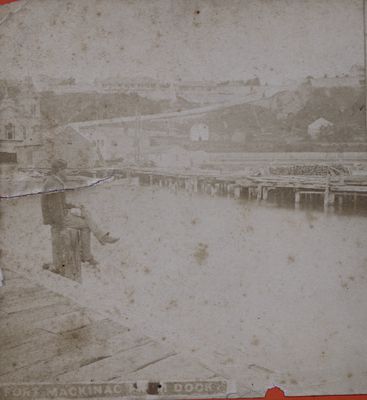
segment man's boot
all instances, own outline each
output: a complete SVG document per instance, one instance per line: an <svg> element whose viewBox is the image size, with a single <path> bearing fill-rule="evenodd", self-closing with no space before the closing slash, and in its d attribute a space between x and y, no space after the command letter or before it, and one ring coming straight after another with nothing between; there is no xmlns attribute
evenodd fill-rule
<svg viewBox="0 0 367 400"><path fill-rule="evenodd" d="M107 244L111 244L115 243L120 239L115 237L110 236L110 234L108 231L100 240L100 242L102 245Z"/></svg>

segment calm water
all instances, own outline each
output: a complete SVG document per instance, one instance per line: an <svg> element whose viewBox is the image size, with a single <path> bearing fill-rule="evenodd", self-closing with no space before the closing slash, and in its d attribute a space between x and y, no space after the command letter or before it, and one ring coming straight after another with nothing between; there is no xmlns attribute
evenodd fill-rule
<svg viewBox="0 0 367 400"><path fill-rule="evenodd" d="M367 218L356 215L341 215L312 208L297 210L291 204L279 206L271 202L263 204L201 194L170 193L167 188L105 185L70 194L70 201L84 203L104 228L121 238L117 245L107 247L93 243L95 256L100 262L99 271L83 270L84 280L80 295L85 297L94 308L108 307L128 325L137 326L147 335L173 344L181 351L190 353L213 366L213 370L243 379L243 372L256 388L285 381L290 385L318 385L319 371L331 381L338 381L340 375L352 374L351 387L366 385L367 321L365 317L367 266L367 250L366 246ZM43 263L50 260L51 248L49 228L41 224L40 201L37 196L4 202L2 223L6 233L3 238L4 258L7 265L25 267L38 274ZM259 373L253 365L260 366L271 372ZM284 351L290 355L285 360Z"/></svg>

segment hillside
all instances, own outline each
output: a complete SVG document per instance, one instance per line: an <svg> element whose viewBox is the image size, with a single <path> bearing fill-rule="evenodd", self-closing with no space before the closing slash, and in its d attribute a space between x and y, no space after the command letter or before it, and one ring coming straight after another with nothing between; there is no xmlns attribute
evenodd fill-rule
<svg viewBox="0 0 367 400"><path fill-rule="evenodd" d="M310 93L307 100L302 108L295 113L287 116L286 121L286 125L290 127L294 126L302 130L306 130L308 125L320 117L322 117L332 122L335 127L336 133L356 133L364 128L365 114L365 98L362 88L334 87L336 88L314 88Z"/></svg>
<svg viewBox="0 0 367 400"><path fill-rule="evenodd" d="M106 119L134 115L138 112L141 114L153 114L173 110L190 108L195 105L182 98L178 98L174 103L167 100L157 101L140 96L134 93L130 94L124 93L76 93L56 94L52 92L41 92L41 113L43 118L47 121L49 125L61 125L73 122Z"/></svg>
<svg viewBox="0 0 367 400"><path fill-rule="evenodd" d="M231 141L244 142L259 135L268 134L272 136L280 133L281 127L281 123L276 117L272 111L260 106L246 103L232 106L218 110L209 112L204 115L199 115L184 121L176 122L183 134L188 135L192 125L198 123L204 123L208 125L211 137L215 141Z"/></svg>
<svg viewBox="0 0 367 400"><path fill-rule="evenodd" d="M365 112L365 99L362 87L313 87L308 83L300 85L295 91L282 91L267 99L263 99L258 103L272 112L283 125L283 130L289 134L296 132L306 134L308 125L317 119L322 117L328 120L334 124L336 132L340 134L344 133L355 134L359 132L364 128Z"/></svg>

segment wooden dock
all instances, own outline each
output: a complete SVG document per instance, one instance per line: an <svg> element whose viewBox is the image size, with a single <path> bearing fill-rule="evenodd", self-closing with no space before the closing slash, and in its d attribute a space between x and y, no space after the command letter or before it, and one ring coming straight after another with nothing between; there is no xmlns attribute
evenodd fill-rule
<svg viewBox="0 0 367 400"><path fill-rule="evenodd" d="M32 282L9 270L5 270L5 286L0 287L0 383L47 382L51 383L92 382L122 382L138 380L168 381L178 379L210 379L214 374L212 370L197 362L183 356L163 342L159 342L104 317L92 310L84 308L69 299Z"/></svg>
<svg viewBox="0 0 367 400"><path fill-rule="evenodd" d="M252 199L267 201L271 192L281 196L285 194L292 197L296 206L302 202L322 197L325 208L331 207L335 204L342 205L345 200L356 204L359 198L367 196L367 176L339 175L328 176L316 175L269 175L253 176L239 172L235 173L205 170L183 170L152 168L129 168L125 170L125 174L129 179L136 178L142 185L157 185L161 187L167 187L175 192L181 189L191 193L198 192L206 193L210 195L228 195L237 198L246 197Z"/></svg>

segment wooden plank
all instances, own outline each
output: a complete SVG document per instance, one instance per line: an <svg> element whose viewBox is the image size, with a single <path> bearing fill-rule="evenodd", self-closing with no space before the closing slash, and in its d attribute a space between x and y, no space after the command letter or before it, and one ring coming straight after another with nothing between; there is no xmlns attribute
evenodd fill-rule
<svg viewBox="0 0 367 400"><path fill-rule="evenodd" d="M16 296L8 296L0 301L0 309L1 309L8 313L18 312L24 310L29 310L34 308L38 308L43 306L54 305L63 301L64 298L62 296L55 294L51 292L44 292L37 295L27 295L18 297Z"/></svg>
<svg viewBox="0 0 367 400"><path fill-rule="evenodd" d="M66 373L70 371L79 369L83 365L85 365L94 360L112 356L106 352L102 344L91 343L91 344L80 349L76 347L71 348L67 351L62 351L54 356L46 360L41 360L32 364L19 369L16 369L10 372L0 376L0 382L54 382L58 380L57 376Z"/></svg>
<svg viewBox="0 0 367 400"><path fill-rule="evenodd" d="M29 297L30 298L35 297L43 297L46 295L53 295L53 293L45 289L35 285L27 287L23 287L13 286L7 285L2 288L0 294L0 303L9 299L9 303L16 299L27 301Z"/></svg>
<svg viewBox="0 0 367 400"><path fill-rule="evenodd" d="M107 381L122 377L122 380L130 373L139 371L152 364L163 360L176 354L175 352L167 350L157 343L153 342L150 342L145 345L122 351L108 358L87 365L78 369L58 376L60 382L90 382L94 380L103 381Z"/></svg>
<svg viewBox="0 0 367 400"><path fill-rule="evenodd" d="M43 332L41 333L37 333L33 335L30 341L7 350L2 348L0 360L0 375L10 372L22 367L33 364L38 361L48 359L58 354L63 343L55 339L55 335L47 332Z"/></svg>
<svg viewBox="0 0 367 400"><path fill-rule="evenodd" d="M1 375L11 372L16 369L31 365L40 361L48 360L62 354L69 354L83 347L92 346L96 343L102 344L103 350L106 353L106 346L103 346L103 338L108 338L123 330L123 328L112 321L106 319L101 321L97 321L90 324L79 329L70 330L61 334L57 334L42 330L35 330L28 341L10 349L2 349L0 364Z"/></svg>
<svg viewBox="0 0 367 400"><path fill-rule="evenodd" d="M7 316L0 320L0 338L1 336L1 332L3 327L10 324L22 324L24 327L35 321L39 322L46 319L55 317L59 316L75 311L80 310L80 307L72 303L68 300L62 297L61 301L56 304L34 307L31 309L17 311L11 312L7 312Z"/></svg>
<svg viewBox="0 0 367 400"><path fill-rule="evenodd" d="M3 283L4 286L0 288L0 293L2 293L8 289L6 288L16 288L14 287L21 288L28 288L36 286L39 286L25 279L20 277L10 278L10 279L5 276Z"/></svg>
<svg viewBox="0 0 367 400"><path fill-rule="evenodd" d="M116 335L127 331L127 329L109 319L104 319L99 321L95 321L86 326L79 329L66 331L60 334L66 339L69 340L76 340L80 342L88 343L90 341L99 342L103 342Z"/></svg>
<svg viewBox="0 0 367 400"><path fill-rule="evenodd" d="M115 335L109 338L104 342L106 347L114 353L116 353L120 351L127 350L130 348L137 347L145 345L153 340L146 336L139 336L134 333L129 332L131 331L127 331L121 334Z"/></svg>
<svg viewBox="0 0 367 400"><path fill-rule="evenodd" d="M36 328L45 330L49 332L56 333L62 333L79 329L88 325L94 321L82 308L81 310L75 311L62 315L60 315L37 322L34 325Z"/></svg>
<svg viewBox="0 0 367 400"><path fill-rule="evenodd" d="M78 329L84 327L92 322L92 319L81 310L79 311L74 311L66 313L62 315L53 316L52 318L43 319L40 321L28 319L28 324L21 320L13 318L5 324L1 324L0 339L0 348L4 350L18 346L18 345L28 343L31 339L33 335L44 332L53 333L55 334Z"/></svg>
<svg viewBox="0 0 367 400"><path fill-rule="evenodd" d="M59 318L63 315L78 310L76 306L71 305L71 303L64 300L64 302L52 305L25 310L10 314L5 317L0 319L0 348L3 349L15 346L19 344L25 343L30 340L30 337L34 331L39 329L36 324L41 322L50 318Z"/></svg>
<svg viewBox="0 0 367 400"><path fill-rule="evenodd" d="M196 380L199 376L202 380L211 378L216 374L196 360L191 358L184 357L178 354L178 355L166 358L156 363L153 363L138 371L131 372L126 375L117 377L111 381L114 382L128 380L139 380L158 381L162 380L167 381L173 381L177 380L178 370L180 380Z"/></svg>
<svg viewBox="0 0 367 400"><path fill-rule="evenodd" d="M5 279L9 280L12 279L19 278L20 276L20 274L8 268L3 268L3 272Z"/></svg>
<svg viewBox="0 0 367 400"><path fill-rule="evenodd" d="M38 362L26 367L8 373L0 377L0 382L25 382L44 381L51 382L56 381L58 375L62 375L67 373L92 364L97 360L101 360L105 357L110 357L120 351L131 349L145 345L152 340L145 338L140 338L136 335L126 331L127 332L108 338L104 343L96 343L92 341L87 342L81 347L75 347L74 351L59 352L60 354L47 360Z"/></svg>

